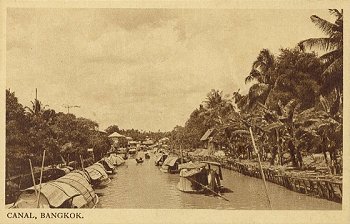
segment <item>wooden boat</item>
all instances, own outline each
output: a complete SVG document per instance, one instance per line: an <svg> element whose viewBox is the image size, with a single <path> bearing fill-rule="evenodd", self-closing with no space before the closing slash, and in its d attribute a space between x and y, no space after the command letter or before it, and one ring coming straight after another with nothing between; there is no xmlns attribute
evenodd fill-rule
<svg viewBox="0 0 350 224"><path fill-rule="evenodd" d="M108 158L112 165L117 166L119 166L125 164L125 162L124 158L120 155L114 154L116 153L111 153Z"/></svg>
<svg viewBox="0 0 350 224"><path fill-rule="evenodd" d="M222 175L221 168L221 164L214 162L204 161L193 163L192 162L181 164L179 165L180 173L180 179L177 188L181 191L188 193L215 193L215 194L219 193L222 187L221 184L221 180L223 180Z"/></svg>
<svg viewBox="0 0 350 224"><path fill-rule="evenodd" d="M96 163L86 168L85 169L85 170L88 174L91 180L91 183L94 188L103 188L107 186L111 181L106 172L106 171L101 163Z"/></svg>
<svg viewBox="0 0 350 224"><path fill-rule="evenodd" d="M107 174L110 175L115 175L116 173L116 168L112 163L109 158L105 157L103 158L98 162L101 163L106 171Z"/></svg>
<svg viewBox="0 0 350 224"><path fill-rule="evenodd" d="M168 154L162 154L164 153L160 154L156 157L155 161L155 165L157 166L161 166L168 156Z"/></svg>
<svg viewBox="0 0 350 224"><path fill-rule="evenodd" d="M137 158L135 159L137 163L143 163L144 162L143 158Z"/></svg>
<svg viewBox="0 0 350 224"><path fill-rule="evenodd" d="M18 197L20 192L20 190L24 190L32 186L33 186L33 181L31 173L20 175L19 175L6 179L5 192L6 192L5 197L5 203L7 204L14 203ZM56 168L44 167L42 179L42 183L46 183L46 182L54 180L63 176L70 172L69 170L60 168ZM39 184L40 174L40 170L34 170L34 174L35 182Z"/></svg>
<svg viewBox="0 0 350 224"><path fill-rule="evenodd" d="M136 148L131 148L130 150L129 148L128 154L133 155L135 155L137 152Z"/></svg>
<svg viewBox="0 0 350 224"><path fill-rule="evenodd" d="M178 167L179 164L181 164L181 158L180 158L177 156L168 156L161 166L160 170L165 173L169 173L173 174L181 172L180 171Z"/></svg>
<svg viewBox="0 0 350 224"><path fill-rule="evenodd" d="M126 152L122 158L125 160L129 159L128 158L128 154Z"/></svg>
<svg viewBox="0 0 350 224"><path fill-rule="evenodd" d="M98 203L98 197L95 193L91 186L84 176L80 173L72 172L56 180L45 183L42 183L38 202L37 198L38 199L36 191L39 192L39 185L34 186L22 191L14 205L13 208L81 208L95 208Z"/></svg>

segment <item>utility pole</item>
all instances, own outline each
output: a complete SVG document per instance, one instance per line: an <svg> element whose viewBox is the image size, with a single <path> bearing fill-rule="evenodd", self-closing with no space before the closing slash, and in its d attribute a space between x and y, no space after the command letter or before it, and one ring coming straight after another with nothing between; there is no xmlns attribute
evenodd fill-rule
<svg viewBox="0 0 350 224"><path fill-rule="evenodd" d="M80 108L80 106L76 105L63 105L66 109L67 107L67 114L69 114L69 109L72 108Z"/></svg>

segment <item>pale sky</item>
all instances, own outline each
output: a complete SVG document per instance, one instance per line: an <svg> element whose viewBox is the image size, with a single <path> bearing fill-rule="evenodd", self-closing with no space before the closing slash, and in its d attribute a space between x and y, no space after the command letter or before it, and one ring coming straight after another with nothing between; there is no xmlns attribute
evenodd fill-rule
<svg viewBox="0 0 350 224"><path fill-rule="evenodd" d="M244 79L249 73L252 64L261 49L267 48L276 54L281 47L293 48L302 39L324 36L310 20L310 16L314 14L333 21L326 10L272 10L170 9L7 9L7 65L6 86L15 92L21 103L29 106L35 95L35 88L38 88L38 97L44 104L57 111L67 111L62 105L78 105L82 108L74 108L70 111L77 116L89 118L99 123L100 129L104 129L110 125L115 124L124 129L133 128L155 131L170 131L177 125L183 125L192 111L204 101L207 93L212 89L219 89L230 95L239 88L245 93L250 86L244 84Z"/></svg>

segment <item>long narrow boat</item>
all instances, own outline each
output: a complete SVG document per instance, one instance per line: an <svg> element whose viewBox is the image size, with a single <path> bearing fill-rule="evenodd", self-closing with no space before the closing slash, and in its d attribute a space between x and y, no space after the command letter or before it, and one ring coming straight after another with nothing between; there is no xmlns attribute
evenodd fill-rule
<svg viewBox="0 0 350 224"><path fill-rule="evenodd" d="M94 188L103 188L107 186L111 181L111 179L109 178L107 173L102 164L97 162L97 163L94 164L86 168L85 169L85 170L88 174L91 180L91 183Z"/></svg>
<svg viewBox="0 0 350 224"><path fill-rule="evenodd" d="M116 173L116 168L112 163L109 158L105 157L103 158L98 162L103 165L104 169L105 169L107 174L110 175L115 175Z"/></svg>
<svg viewBox="0 0 350 224"><path fill-rule="evenodd" d="M119 166L125 164L125 161L123 157L114 153L111 153L108 158L112 164L112 165L117 166Z"/></svg>
<svg viewBox="0 0 350 224"><path fill-rule="evenodd" d="M91 186L84 176L80 173L72 172L56 180L45 183L41 185L40 196L39 202L35 188L39 193L39 185L34 186L27 189L21 192L18 199L15 203L13 207L16 208L81 208L95 208L98 203L98 197L95 193Z"/></svg>
<svg viewBox="0 0 350 224"><path fill-rule="evenodd" d="M137 163L143 163L144 162L143 158L137 158L135 159Z"/></svg>
<svg viewBox="0 0 350 224"><path fill-rule="evenodd" d="M168 154L167 154L162 153L158 155L155 160L155 165L157 166L161 166L164 162L168 156Z"/></svg>
<svg viewBox="0 0 350 224"><path fill-rule="evenodd" d="M5 197L5 202L8 204L14 203L18 197L21 190L24 190L32 186L33 186L33 181L31 173L27 173L29 174L17 175L17 176L6 179L5 192L6 192ZM70 172L69 170L61 169L63 168L58 168L44 167L42 179L42 183L43 183L54 180L63 176ZM34 174L33 172L34 178L36 183L39 183L40 175L40 170L34 170Z"/></svg>
<svg viewBox="0 0 350 224"><path fill-rule="evenodd" d="M178 166L181 164L181 158L180 158L177 156L168 156L161 166L160 170L165 173L169 173L173 174L181 172L180 171Z"/></svg>
<svg viewBox="0 0 350 224"><path fill-rule="evenodd" d="M204 161L193 163L192 162L181 164L179 165L180 173L180 179L177 188L181 191L188 193L219 193L222 187L221 184L222 177L221 164L214 162Z"/></svg>

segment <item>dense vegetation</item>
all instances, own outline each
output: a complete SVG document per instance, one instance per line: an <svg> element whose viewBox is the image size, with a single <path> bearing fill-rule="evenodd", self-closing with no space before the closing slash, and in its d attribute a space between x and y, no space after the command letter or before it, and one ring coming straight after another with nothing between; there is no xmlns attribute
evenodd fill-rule
<svg viewBox="0 0 350 224"><path fill-rule="evenodd" d="M342 163L343 83L343 12L333 9L328 11L336 18L334 23L329 22L315 15L311 16L311 21L322 30L328 36L323 38L312 38L302 41L293 49L281 49L278 55L274 55L267 49L262 49L252 64L251 72L246 76L245 83L252 83L247 94L242 94L238 91L233 92L231 96L224 96L222 91L212 90L208 93L205 102L192 112L184 127L176 126L171 134L172 146L178 148L194 149L202 146L200 138L210 127L218 131L212 138L218 149L224 150L226 154L234 158L245 158L249 159L253 156L251 140L248 130L252 129L257 140L262 158L273 164L283 165L288 163L297 168L306 168L303 162L303 155L318 153L323 153L331 171L335 173L342 173ZM322 49L325 53L319 57L316 53L307 51L316 47ZM327 160L327 152L330 157L330 161Z"/></svg>
<svg viewBox="0 0 350 224"><path fill-rule="evenodd" d="M25 107L19 103L15 93L6 90L6 172L8 176L12 176L16 174L29 172L29 166L28 159L31 159L34 165L40 165L41 157L45 149L46 151L46 164L56 164L80 159L78 155L88 156L87 148L94 148L95 157L98 158L108 150L110 149L111 142L104 133L97 131L98 125L97 123L85 118L78 118L72 114L57 113L51 109L46 109L39 100L35 99L32 103L32 108Z"/></svg>
<svg viewBox="0 0 350 224"><path fill-rule="evenodd" d="M6 175L9 177L19 174L30 173L30 168L28 159L31 159L34 166L39 166L42 158L43 151L46 150L46 154L45 165L53 165L73 161L80 162L80 157L98 160L111 148L112 142L107 136L116 131L137 141L142 141L151 138L155 140L165 137L168 133L156 132L142 132L136 129L125 130L119 129L117 125L113 125L107 128L106 132L98 131L98 123L85 118L78 118L74 115L69 113L67 114L50 109L46 109L38 99L34 99L32 103L32 108L25 107L19 103L15 93L6 89ZM89 148L93 148L94 157L86 151ZM128 141L124 138L125 142L121 142L120 146L126 146Z"/></svg>

